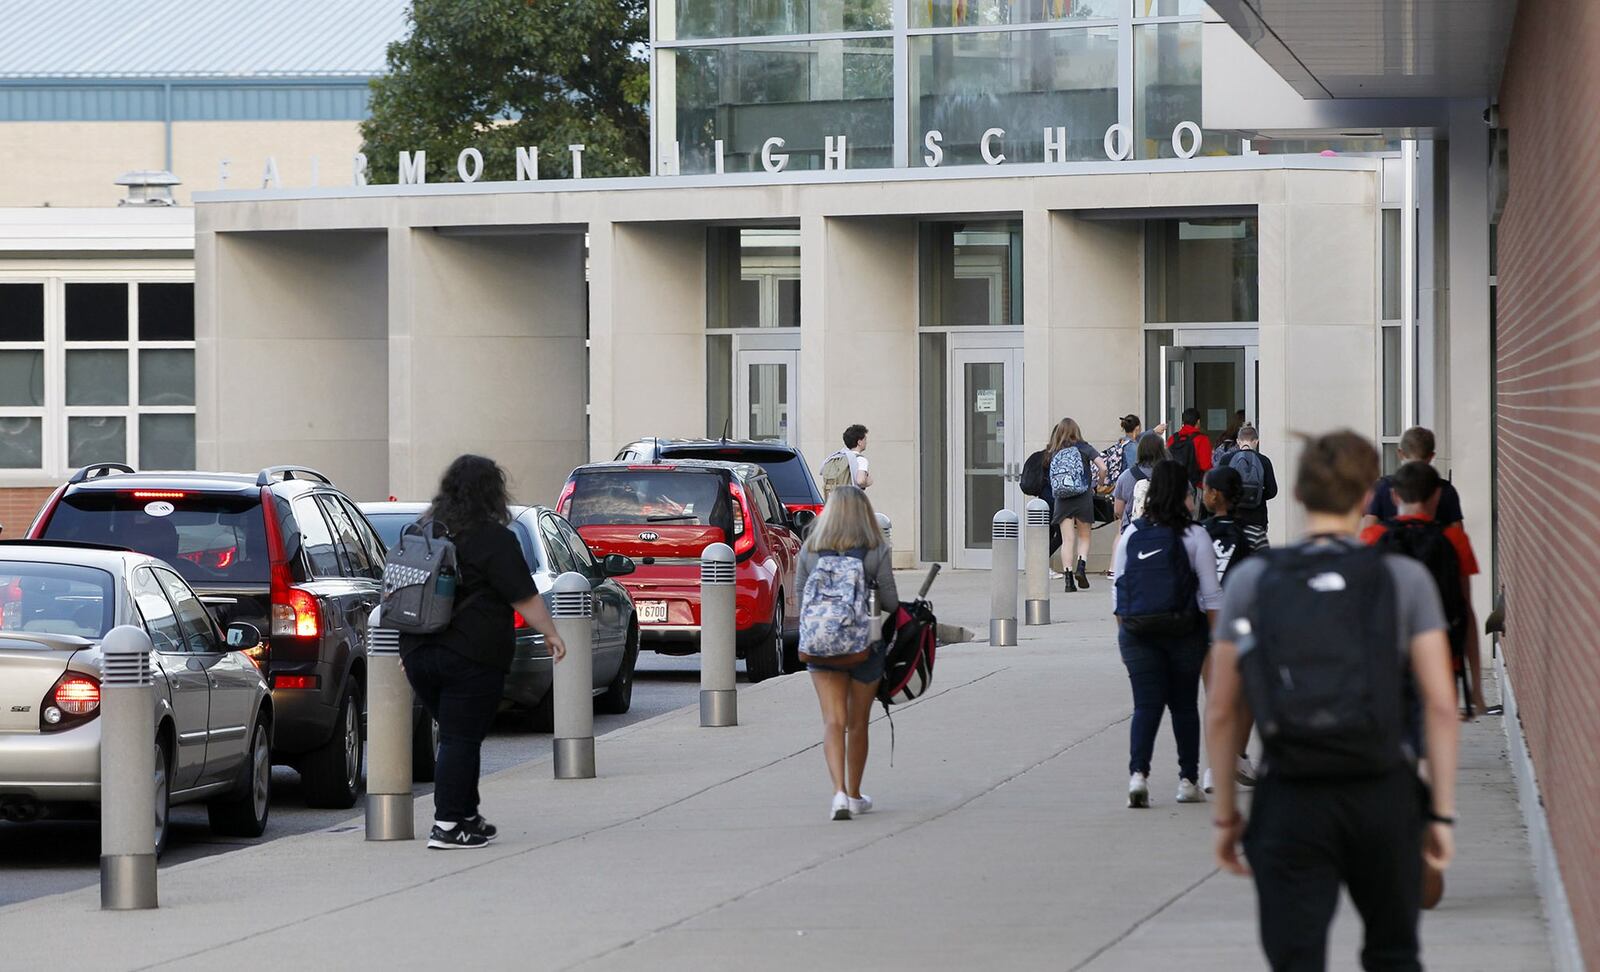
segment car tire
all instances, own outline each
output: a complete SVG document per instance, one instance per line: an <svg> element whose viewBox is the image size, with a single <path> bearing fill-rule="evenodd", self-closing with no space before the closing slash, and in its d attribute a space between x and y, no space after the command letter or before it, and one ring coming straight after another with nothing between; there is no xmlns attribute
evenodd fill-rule
<svg viewBox="0 0 1600 972"><path fill-rule="evenodd" d="M170 786L172 761L167 744L159 736L155 743L155 770L153 811L155 819L154 836L154 855L159 859L167 847L170 831Z"/></svg>
<svg viewBox="0 0 1600 972"><path fill-rule="evenodd" d="M798 629L791 634L785 633L783 640L784 672L792 674L804 670L804 666L801 662L799 656L799 638Z"/></svg>
<svg viewBox="0 0 1600 972"><path fill-rule="evenodd" d="M413 727L412 746L412 773L414 782L430 783L435 781L439 731L438 723L425 710L421 710L417 720Z"/></svg>
<svg viewBox="0 0 1600 972"><path fill-rule="evenodd" d="M265 717L259 717L251 735L249 749L240 771L240 780L234 792L227 797L210 802L207 806L210 828L213 834L221 836L256 838L264 833L269 818L271 779L270 725Z"/></svg>
<svg viewBox="0 0 1600 972"><path fill-rule="evenodd" d="M354 805L362 788L362 708L359 688L352 677L347 686L334 723L333 733L324 745L306 755L301 762L301 772L307 806L314 808L347 809Z"/></svg>
<svg viewBox="0 0 1600 972"><path fill-rule="evenodd" d="M630 622L623 658L617 674L604 692L596 698L595 707L596 711L607 714L626 714L631 706L631 699L639 647L639 635L637 625Z"/></svg>
<svg viewBox="0 0 1600 972"><path fill-rule="evenodd" d="M750 682L755 683L783 674L786 650L783 635L783 598L781 593L775 598L773 619L770 624L759 629L745 654L747 676Z"/></svg>

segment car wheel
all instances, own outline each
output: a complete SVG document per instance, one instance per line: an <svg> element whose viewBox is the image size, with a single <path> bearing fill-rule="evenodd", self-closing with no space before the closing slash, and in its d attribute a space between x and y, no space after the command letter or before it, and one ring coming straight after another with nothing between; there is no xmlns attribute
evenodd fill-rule
<svg viewBox="0 0 1600 972"><path fill-rule="evenodd" d="M423 710L413 728L412 751L413 782L430 783L435 781L436 763L439 740L439 727L437 722Z"/></svg>
<svg viewBox="0 0 1600 972"><path fill-rule="evenodd" d="M630 623L623 658L617 674L602 695L597 698L595 706L597 711L608 714L625 714L630 708L638 650L639 638L637 626Z"/></svg>
<svg viewBox="0 0 1600 972"><path fill-rule="evenodd" d="M316 808L348 809L354 805L361 789L363 752L361 725L362 708L359 689L352 678L339 708L332 735L324 745L308 754L302 762L301 772L308 806Z"/></svg>
<svg viewBox="0 0 1600 972"><path fill-rule="evenodd" d="M270 810L271 762L269 724L265 718L259 718L252 733L250 747L240 771L240 782L235 792L226 798L209 803L207 808L211 831L216 835L252 838L260 837L266 829Z"/></svg>
<svg viewBox="0 0 1600 972"><path fill-rule="evenodd" d="M154 815L154 853L158 859L163 853L168 843L170 814L170 780L171 762L166 745L159 738L155 744L155 769L153 811Z"/></svg>
<svg viewBox="0 0 1600 972"><path fill-rule="evenodd" d="M746 653L746 670L749 681L758 682L783 674L785 651L783 635L783 599L781 594L774 600L774 614L771 624L760 632Z"/></svg>

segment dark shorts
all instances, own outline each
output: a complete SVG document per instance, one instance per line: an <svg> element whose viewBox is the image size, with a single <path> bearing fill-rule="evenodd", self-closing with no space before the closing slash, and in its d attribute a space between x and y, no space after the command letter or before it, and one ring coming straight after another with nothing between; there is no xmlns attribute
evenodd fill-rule
<svg viewBox="0 0 1600 972"><path fill-rule="evenodd" d="M874 642L866 660L855 666L848 668L837 668L823 664L807 663L808 672L837 672L848 675L852 680L864 684L873 684L881 680L885 672L887 648L882 642Z"/></svg>
<svg viewBox="0 0 1600 972"><path fill-rule="evenodd" d="M1054 518L1057 523L1070 518L1079 522L1093 524L1095 520L1094 511L1094 493L1090 491L1075 497L1057 497L1054 501Z"/></svg>

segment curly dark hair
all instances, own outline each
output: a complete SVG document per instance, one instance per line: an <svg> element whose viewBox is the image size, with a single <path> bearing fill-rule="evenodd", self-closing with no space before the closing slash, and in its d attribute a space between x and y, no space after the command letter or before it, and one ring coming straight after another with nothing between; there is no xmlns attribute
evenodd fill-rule
<svg viewBox="0 0 1600 972"><path fill-rule="evenodd" d="M505 472L491 459L479 455L465 454L455 459L443 473L438 490L423 518L441 522L451 533L462 534L485 524L506 525L510 518L508 507L510 502Z"/></svg>
<svg viewBox="0 0 1600 972"><path fill-rule="evenodd" d="M1193 518L1187 505L1191 490L1186 467L1183 463L1168 459L1157 463L1152 470L1144 513L1144 517L1154 524L1169 527L1181 531L1193 523Z"/></svg>

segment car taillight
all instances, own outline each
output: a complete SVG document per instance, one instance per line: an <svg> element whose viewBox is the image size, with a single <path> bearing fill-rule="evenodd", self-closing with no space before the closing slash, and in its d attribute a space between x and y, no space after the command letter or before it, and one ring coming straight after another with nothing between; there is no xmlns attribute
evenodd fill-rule
<svg viewBox="0 0 1600 972"><path fill-rule="evenodd" d="M729 486L735 502L733 510L734 534L735 539L733 546L736 555L742 555L754 549L754 532L746 527L751 518L745 493L741 486L735 483Z"/></svg>
<svg viewBox="0 0 1600 972"><path fill-rule="evenodd" d="M65 729L87 721L97 715L101 700L101 690L99 681L91 676L75 672L67 672L57 681L45 699L40 711L40 730L46 732Z"/></svg>
<svg viewBox="0 0 1600 972"><path fill-rule="evenodd" d="M0 589L0 627L20 630L23 624L21 615L23 594L20 580L16 580Z"/></svg>
<svg viewBox="0 0 1600 972"><path fill-rule="evenodd" d="M186 493L182 491L168 490L137 490L132 492L132 496L136 499L154 500L161 499L171 500L185 498Z"/></svg>
<svg viewBox="0 0 1600 972"><path fill-rule="evenodd" d="M291 587L281 603L274 595L272 635L300 638L317 638L320 633L320 612L316 597L306 590Z"/></svg>
<svg viewBox="0 0 1600 972"><path fill-rule="evenodd" d="M569 502L575 490L576 482L575 478L567 481L560 494L556 506L556 511L563 515L567 514Z"/></svg>

